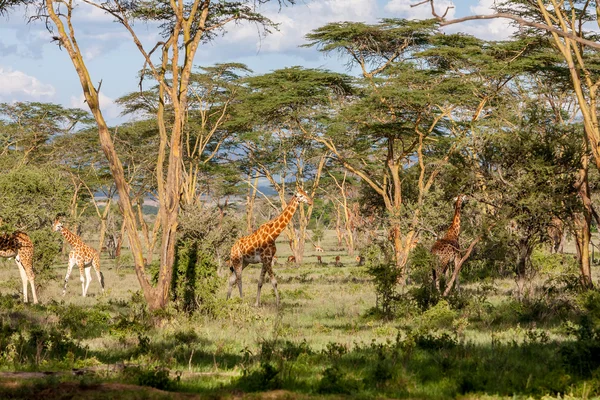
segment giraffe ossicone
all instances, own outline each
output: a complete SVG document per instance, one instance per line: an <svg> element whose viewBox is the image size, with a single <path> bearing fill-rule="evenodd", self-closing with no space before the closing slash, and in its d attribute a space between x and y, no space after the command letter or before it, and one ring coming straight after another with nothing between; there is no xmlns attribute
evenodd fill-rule
<svg viewBox="0 0 600 400"><path fill-rule="evenodd" d="M280 215L264 224L251 234L240 238L232 247L230 255L230 267L232 274L229 280L227 298L230 298L233 286L237 283L239 291L240 297L243 297L242 284L242 271L248 264L255 263L262 263L262 267L258 283L256 306L260 305L260 295L265 275L268 273L275 293L277 306L279 306L279 295L277 287L277 281L272 268L276 250L275 241L288 224L296 211L299 203L304 203L312 205L312 200L308 194L299 187L293 197Z"/></svg>
<svg viewBox="0 0 600 400"><path fill-rule="evenodd" d="M68 269L65 278L63 293L63 297L66 293L67 284L73 268L76 264L80 271L80 278L82 285L82 296L85 298L91 281L91 268L94 268L103 293L105 290L103 274L100 270L100 259L99 252L95 249L85 244L81 238L63 226L59 219L56 219L52 227L53 231L60 232L68 243L71 245L72 249L69 255Z"/></svg>
<svg viewBox="0 0 600 400"><path fill-rule="evenodd" d="M20 231L16 231L11 234L4 234L0 235L0 257L7 258L14 258L19 270L23 286L23 299L26 304L28 301L28 291L27 284L29 283L31 288L34 304L38 303L34 279L35 275L33 269L33 244L30 238L26 233Z"/></svg>

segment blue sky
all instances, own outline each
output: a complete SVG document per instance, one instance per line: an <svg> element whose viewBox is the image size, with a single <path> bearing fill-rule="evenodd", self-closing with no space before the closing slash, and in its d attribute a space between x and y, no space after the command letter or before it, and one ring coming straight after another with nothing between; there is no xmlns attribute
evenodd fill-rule
<svg viewBox="0 0 600 400"><path fill-rule="evenodd" d="M262 38L254 25L230 25L228 34L201 47L196 58L196 65L210 65L221 62L244 62L257 74L289 66L300 65L311 68L325 68L337 71L346 71L342 61L333 56L327 57L313 49L299 48L304 42L304 35L318 27L334 21L358 21L373 23L382 18L427 18L430 11L429 6L409 7L418 0L299 0L295 6L280 9L273 3L260 10L280 25L280 31ZM85 107L76 74L67 54L51 42L51 35L41 22L25 23L26 10L18 10L7 17L0 17L0 102L29 101L53 102L68 107ZM143 60L126 31L92 6L80 2L74 17L80 45L94 81L102 81L101 106L109 122L118 124L120 110L113 100L127 93L137 90L137 72L143 65ZM509 33L508 22L500 20L490 20L451 26L448 31L461 31L487 39L506 39ZM452 16L462 16L477 13L489 13L489 7L495 0L437 0L440 10L453 3ZM138 24L135 28L144 43L150 47L158 40L157 30L145 24Z"/></svg>

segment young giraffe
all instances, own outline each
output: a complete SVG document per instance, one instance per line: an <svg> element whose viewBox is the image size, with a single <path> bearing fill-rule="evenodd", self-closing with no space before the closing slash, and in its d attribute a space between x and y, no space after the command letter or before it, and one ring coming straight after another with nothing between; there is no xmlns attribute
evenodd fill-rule
<svg viewBox="0 0 600 400"><path fill-rule="evenodd" d="M104 277L100 270L100 259L98 251L87 245L83 242L81 238L64 227L58 219L53 223L53 230L58 231L62 234L67 242L73 247L69 255L69 262L63 290L63 296L65 295L68 281L74 265L78 265L80 272L80 278L82 285L82 296L85 297L87 293L91 280L91 268L93 265L104 294ZM84 276L85 269L85 278Z"/></svg>
<svg viewBox="0 0 600 400"><path fill-rule="evenodd" d="M460 225L460 214L462 204L466 196L464 194L460 194L456 199L453 219L449 228L444 237L437 240L431 248L431 253L438 257L439 262L438 267L433 269L433 277L436 288L439 290L439 278L441 274L447 274L449 265L451 261L454 261L455 267L460 260L460 247L459 243Z"/></svg>
<svg viewBox="0 0 600 400"><path fill-rule="evenodd" d="M256 306L260 306L260 294L266 272L268 273L275 293L277 306L279 306L279 296L277 288L277 282L272 267L273 258L276 252L275 241L288 224L293 216L300 202L306 203L312 206L312 199L299 187L296 193L287 206L279 216L264 224L251 234L241 238L232 246L230 258L232 275L229 280L229 284L227 298L230 298L233 286L237 283L239 289L240 297L242 297L242 271L249 263L262 263L262 267L258 284L258 288L256 302Z"/></svg>
<svg viewBox="0 0 600 400"><path fill-rule="evenodd" d="M34 281L35 275L33 269L33 244L27 233L16 231L11 234L4 234L0 235L0 257L6 258L10 258L14 257L19 269L22 281L24 302L28 303L28 295L27 282L29 281L33 297L34 304L38 303Z"/></svg>

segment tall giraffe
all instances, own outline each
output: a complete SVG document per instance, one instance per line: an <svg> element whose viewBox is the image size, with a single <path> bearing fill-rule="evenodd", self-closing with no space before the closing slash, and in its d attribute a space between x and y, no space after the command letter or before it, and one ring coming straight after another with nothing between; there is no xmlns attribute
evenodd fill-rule
<svg viewBox="0 0 600 400"><path fill-rule="evenodd" d="M460 219L461 207L466 196L463 194L459 194L456 199L453 219L451 224L443 238L438 239L431 248L431 253L438 257L438 267L433 269L433 278L437 289L439 289L439 278L441 274L447 274L449 263L454 260L455 268L460 260L460 246L459 242L460 228Z"/></svg>
<svg viewBox="0 0 600 400"><path fill-rule="evenodd" d="M33 297L34 304L38 303L34 281L35 275L33 269L33 244L27 233L16 231L11 234L4 234L0 235L0 257L6 258L10 258L14 257L19 270L22 281L24 302L28 303L28 295L27 282L29 282Z"/></svg>
<svg viewBox="0 0 600 400"><path fill-rule="evenodd" d="M557 217L553 217L550 223L547 228L547 232L551 242L551 246L550 253L563 253L563 250L565 238L565 233L564 224L561 219Z"/></svg>
<svg viewBox="0 0 600 400"><path fill-rule="evenodd" d="M232 246L230 258L232 275L229 280L229 284L227 298L230 298L233 286L237 283L239 289L240 297L242 297L242 271L249 263L262 263L262 267L258 284L258 288L256 302L256 306L260 305L260 294L266 272L268 273L275 293L277 306L279 306L279 296L277 286L277 281L272 268L273 258L276 252L276 248L275 241L291 220L300 202L312 205L312 199L302 189L298 188L294 196L279 216L264 224L251 234L241 238Z"/></svg>
<svg viewBox="0 0 600 400"><path fill-rule="evenodd" d="M62 234L67 242L71 245L72 249L69 255L69 262L63 290L63 297L66 293L67 284L74 265L78 265L80 272L80 278L82 285L82 296L85 297L91 281L91 268L93 265L104 294L104 279L103 275L100 271L100 259L98 251L84 243L81 238L64 227L60 221L56 219L53 225L53 230L58 231ZM85 269L85 278L84 276Z"/></svg>

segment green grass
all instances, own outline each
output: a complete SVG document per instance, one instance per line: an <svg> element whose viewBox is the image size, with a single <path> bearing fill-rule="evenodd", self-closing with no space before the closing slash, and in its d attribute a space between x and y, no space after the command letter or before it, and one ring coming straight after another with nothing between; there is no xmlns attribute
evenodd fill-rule
<svg viewBox="0 0 600 400"><path fill-rule="evenodd" d="M139 285L131 266L119 267L103 255L102 266L108 291L103 297L94 277L87 298L82 298L78 271L73 271L65 298L61 296L66 260L51 268L56 280L47 282L38 293L42 305L22 305L18 272L13 260L0 263L0 371L54 371L58 376L30 379L0 377L0 397L96 398L170 398L175 391L185 398L231 398L239 396L284 398L339 397L382 398L492 398L591 397L600 395L600 346L598 338L576 339L585 333L582 316L595 317L595 295L539 292L523 303L514 299L515 282L509 279L492 282L463 284L461 294L428 310L420 310L411 296L403 295L398 305L398 316L390 321L379 320L372 311L377 298L367 269L325 242L325 260L341 254L343 267L315 264L315 252L308 251L300 268L281 264L276 268L282 305L278 310L270 283L263 285L261 308L253 307L260 267L250 265L243 273L245 297L225 301L228 271L222 273L216 316L183 315L170 308L158 316L146 312L138 292ZM72 368L87 370L85 377L71 376ZM285 243L279 243L280 260L286 258ZM596 320L591 320L590 332L595 333ZM539 276L536 285L540 289L545 277ZM135 392L140 385L147 389Z"/></svg>

